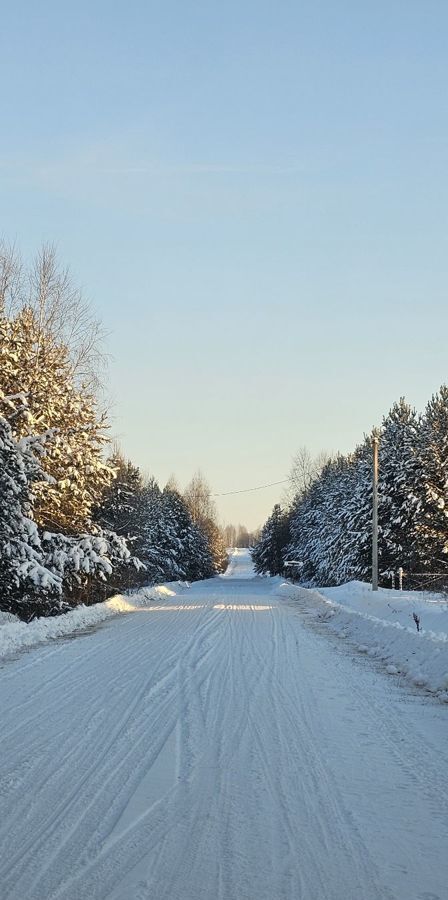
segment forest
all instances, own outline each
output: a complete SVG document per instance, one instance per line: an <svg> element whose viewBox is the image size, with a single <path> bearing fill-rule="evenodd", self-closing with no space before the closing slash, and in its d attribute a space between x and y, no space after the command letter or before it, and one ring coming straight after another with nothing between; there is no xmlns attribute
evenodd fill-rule
<svg viewBox="0 0 448 900"><path fill-rule="evenodd" d="M253 551L255 566L258 573L282 574L286 573L309 585L337 585L353 580L369 581L371 574L372 532L372 439L379 439L379 480L378 484L379 530L378 554L381 585L391 587L399 567L404 570L407 587L447 587L448 576L448 387L443 384L420 415L402 398L394 404L382 423L349 454L321 455L315 460L303 449L297 454L291 475L292 493L285 504L275 506Z"/></svg>
<svg viewBox="0 0 448 900"><path fill-rule="evenodd" d="M111 441L104 382L103 329L66 268L60 266L54 246L44 245L30 267L24 265L16 248L2 243L0 249L0 577L2 585L0 610L28 621L38 616L59 614L81 603L95 603L118 591L142 584L179 579L192 580L207 578L226 569L227 555L209 485L199 471L182 493L173 478L162 489L154 478L142 473Z"/></svg>

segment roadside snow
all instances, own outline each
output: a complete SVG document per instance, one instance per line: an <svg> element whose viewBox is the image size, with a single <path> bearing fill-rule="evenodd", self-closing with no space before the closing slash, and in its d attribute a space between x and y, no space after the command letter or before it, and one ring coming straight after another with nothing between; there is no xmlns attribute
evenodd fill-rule
<svg viewBox="0 0 448 900"><path fill-rule="evenodd" d="M347 648L307 627L295 604L276 597L282 579L238 577L248 573L250 560L239 551L227 577L157 591L158 598L128 615L117 615L79 640L49 642L1 666L0 879L2 900L297 900L446 900L448 877L448 757L445 707L413 697L372 666L354 666ZM121 598L135 608L136 597Z"/></svg>
<svg viewBox="0 0 448 900"><path fill-rule="evenodd" d="M342 638L349 639L358 651L383 661L388 675L403 675L415 685L424 688L438 696L441 701L448 702L448 603L446 597L419 592L404 592L382 589L373 593L369 584L359 582L352 582L342 586L330 588L307 589L283 582L278 589L281 595L299 603L302 609L317 621L324 622ZM415 616L418 618L419 632Z"/></svg>
<svg viewBox="0 0 448 900"><path fill-rule="evenodd" d="M15 622L19 622L20 620L16 616L11 613L5 612L0 610L0 626L4 625L5 624Z"/></svg>
<svg viewBox="0 0 448 900"><path fill-rule="evenodd" d="M0 659L18 651L34 646L43 642L59 638L95 625L115 615L130 613L158 599L166 599L186 590L190 586L185 582L176 582L155 586L147 587L126 595L117 595L104 602L89 606L82 605L60 616L38 618L29 623L25 623L8 613L0 613Z"/></svg>

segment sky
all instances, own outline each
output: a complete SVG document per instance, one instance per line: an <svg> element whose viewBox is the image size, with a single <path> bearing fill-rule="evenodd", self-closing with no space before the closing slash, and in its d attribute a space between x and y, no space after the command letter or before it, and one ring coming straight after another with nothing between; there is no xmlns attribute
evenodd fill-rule
<svg viewBox="0 0 448 900"><path fill-rule="evenodd" d="M347 452L372 428L402 394L420 410L447 377L448 93L448 5L445 0L287 0L208 0L29 2L1 3L0 66L0 233L30 259L44 240L53 242L106 326L112 429L127 456L164 484L173 472L183 487L200 468L216 493L246 489L286 478L297 448ZM282 485L217 499L221 521L260 526L284 491Z"/></svg>

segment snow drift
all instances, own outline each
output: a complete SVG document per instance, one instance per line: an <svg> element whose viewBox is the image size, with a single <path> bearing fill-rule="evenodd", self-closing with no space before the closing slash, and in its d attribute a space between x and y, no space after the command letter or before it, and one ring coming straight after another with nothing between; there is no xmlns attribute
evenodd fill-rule
<svg viewBox="0 0 448 900"><path fill-rule="evenodd" d="M125 595L117 595L104 602L89 606L81 605L66 613L55 617L40 617L27 624L8 614L0 614L0 659L18 651L34 646L43 642L60 638L96 625L117 614L125 614L147 605L153 601L184 592L190 585L186 582L176 582L155 586L147 587Z"/></svg>
<svg viewBox="0 0 448 900"><path fill-rule="evenodd" d="M421 687L438 696L441 701L448 702L448 602L444 596L417 592L409 592L381 589L373 594L370 585L360 582L352 582L338 587L309 589L283 582L276 590L283 596L295 602L308 617L316 622L325 623L340 637L349 640L359 652L383 661L388 675L403 675L416 686Z"/></svg>

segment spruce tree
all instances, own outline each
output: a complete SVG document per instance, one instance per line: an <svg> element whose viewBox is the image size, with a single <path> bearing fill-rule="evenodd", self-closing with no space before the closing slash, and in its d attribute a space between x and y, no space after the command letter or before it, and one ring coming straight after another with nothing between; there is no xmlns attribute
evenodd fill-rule
<svg viewBox="0 0 448 900"><path fill-rule="evenodd" d="M183 495L193 522L205 537L213 562L214 573L225 571L228 563L228 558L222 533L217 523L217 514L215 504L213 500L210 486L200 471L197 471L185 490Z"/></svg>
<svg viewBox="0 0 448 900"><path fill-rule="evenodd" d="M438 393L434 395L427 405L418 433L418 442L420 465L420 480L418 490L418 507L417 511L418 545L422 571L443 572L448 571L448 386L442 385Z"/></svg>
<svg viewBox="0 0 448 900"><path fill-rule="evenodd" d="M74 385L72 364L67 346L55 341L52 335L43 333L33 311L25 307L14 319L1 321L1 334L0 413L9 419L15 437L19 438L52 429L54 440L47 445L42 467L50 479L37 485L35 491L35 513L37 522L44 528L75 534L91 527L93 509L99 502L105 487L112 481L113 473L103 460L103 450L107 440L105 417L98 412L95 400L86 390L79 389ZM1 398L5 396L15 397L14 409Z"/></svg>
<svg viewBox="0 0 448 900"><path fill-rule="evenodd" d="M379 451L379 569L388 584L387 573L402 567L409 573L421 566L419 559L418 509L421 492L421 465L418 446L419 428L419 421L415 411L401 398L399 402L394 404L383 422Z"/></svg>
<svg viewBox="0 0 448 900"><path fill-rule="evenodd" d="M26 619L61 611L65 607L61 597L62 580L46 566L39 533L33 518L33 501L32 486L42 475L36 453L36 443L25 440L17 442L6 419L0 417L0 579L1 585L0 608Z"/></svg>
<svg viewBox="0 0 448 900"><path fill-rule="evenodd" d="M252 556L256 573L274 575L282 574L284 567L284 553L290 539L288 517L282 510L280 505L276 504L261 533L260 539L255 545L252 551Z"/></svg>
<svg viewBox="0 0 448 900"><path fill-rule="evenodd" d="M141 474L139 468L126 459L119 450L115 449L113 453L107 460L107 465L114 475L113 479L105 488L99 505L95 512L95 519L102 527L115 532L126 539L130 544L134 544L138 539L142 526L142 500L143 486Z"/></svg>
<svg viewBox="0 0 448 900"><path fill-rule="evenodd" d="M213 577L216 573L215 565L208 539L202 530L193 520L188 505L178 491L166 487L163 492L163 500L167 516L173 525L178 565L182 573L182 577L192 581Z"/></svg>
<svg viewBox="0 0 448 900"><path fill-rule="evenodd" d="M175 579L180 573L175 558L174 536L171 523L167 521L166 511L163 504L161 491L155 479L151 479L144 489L142 498L143 512L143 520L142 531L138 543L139 554L145 566L148 579L151 584Z"/></svg>
<svg viewBox="0 0 448 900"><path fill-rule="evenodd" d="M146 576L151 583L175 580L195 580L212 577L216 572L207 539L201 530L194 524L186 502L176 489L166 487L162 493L156 481L152 478L143 492L143 523L141 536L137 542L137 551L146 568Z"/></svg>
<svg viewBox="0 0 448 900"><path fill-rule="evenodd" d="M370 436L366 436L362 444L357 447L349 460L346 483L346 493L341 512L340 525L340 540L341 562L338 568L337 583L354 580L367 580L371 577L372 555L372 499L373 495L372 478L372 440Z"/></svg>

